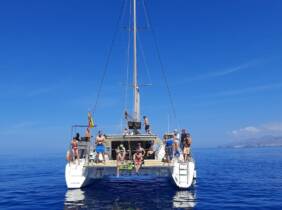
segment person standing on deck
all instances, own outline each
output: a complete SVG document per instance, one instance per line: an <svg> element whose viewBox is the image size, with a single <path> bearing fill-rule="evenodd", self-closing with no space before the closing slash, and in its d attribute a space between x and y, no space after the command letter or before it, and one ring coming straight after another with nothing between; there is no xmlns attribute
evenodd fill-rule
<svg viewBox="0 0 282 210"><path fill-rule="evenodd" d="M184 143L186 136L187 138L187 134L186 129L182 129L181 134L181 140L180 144L182 151L184 147Z"/></svg>
<svg viewBox="0 0 282 210"><path fill-rule="evenodd" d="M77 141L76 137L74 137L71 142L73 156L75 161L76 158L78 162L79 165L79 160L78 145L78 139Z"/></svg>
<svg viewBox="0 0 282 210"><path fill-rule="evenodd" d="M164 134L163 141L164 145L165 143L165 161L168 163L170 163L173 157L173 139L172 139L169 137L165 135Z"/></svg>
<svg viewBox="0 0 282 210"><path fill-rule="evenodd" d="M116 150L116 154L117 154L116 158L117 166L117 178L119 175L119 171L120 167L124 162L126 154L126 150L124 146L122 145L124 144L120 144L118 148Z"/></svg>
<svg viewBox="0 0 282 210"><path fill-rule="evenodd" d="M177 129L174 129L173 133L174 135L174 139L177 141L179 141L180 137L179 133Z"/></svg>
<svg viewBox="0 0 282 210"><path fill-rule="evenodd" d="M144 148L142 148L140 141L137 145L136 152L133 156L134 163L136 172L138 174L140 168L143 162L143 158L145 154L145 152Z"/></svg>
<svg viewBox="0 0 282 210"><path fill-rule="evenodd" d="M191 150L192 138L190 134L185 138L184 145L183 153L184 155L184 160L185 160L189 159L187 157L191 157ZM186 156L186 159L185 157Z"/></svg>
<svg viewBox="0 0 282 210"><path fill-rule="evenodd" d="M91 134L90 129L91 128L87 127L85 133L85 137L86 141L90 141L91 138Z"/></svg>
<svg viewBox="0 0 282 210"><path fill-rule="evenodd" d="M179 133L178 135L177 130L174 131L173 140L173 156L179 157L180 153L179 152Z"/></svg>
<svg viewBox="0 0 282 210"><path fill-rule="evenodd" d="M96 154L97 152L96 158L97 162L99 160L99 156L101 153L103 157L103 161L105 165L105 144L104 146L105 140L105 136L101 134L103 133L100 131L99 131L97 136L96 139Z"/></svg>
<svg viewBox="0 0 282 210"><path fill-rule="evenodd" d="M144 121L145 131L148 135L150 131L150 127L148 117L144 116L143 117Z"/></svg>

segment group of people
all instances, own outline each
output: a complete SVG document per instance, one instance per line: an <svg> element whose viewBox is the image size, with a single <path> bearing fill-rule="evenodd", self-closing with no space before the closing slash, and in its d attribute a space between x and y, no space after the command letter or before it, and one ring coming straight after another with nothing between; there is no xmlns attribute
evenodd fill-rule
<svg viewBox="0 0 282 210"><path fill-rule="evenodd" d="M179 157L182 151L184 161L187 161L190 156L190 148L192 143L192 139L190 133L185 129L183 129L180 135L177 130L174 130L173 135L164 135L163 140L165 147L165 152L164 161L170 163L173 157ZM156 142L151 142L151 144L146 146L147 150L148 148L147 154L139 141L136 148L133 152L133 158L132 158L136 172L137 174L142 164L145 157L150 158L154 158L154 154L157 146ZM96 146L95 148L96 154L95 158L96 162L103 162L105 165L105 155L106 149L105 145L106 137L100 130L96 137L95 142ZM74 136L71 142L72 150L72 158L67 158L68 160L72 159L73 160L77 159L79 161L81 154L79 154L79 141L90 141L92 136L88 127L85 132L85 137L80 138L79 132ZM127 151L122 143L116 148L117 174L119 174L119 170L120 166L124 163ZM149 127L150 129L148 118L144 117L145 131L150 132ZM126 129L124 135L127 135L127 131Z"/></svg>
<svg viewBox="0 0 282 210"><path fill-rule="evenodd" d="M141 143L139 141L133 155L133 160L136 173L138 174L139 170L141 167L143 163L145 156L149 154L149 150L146 155L146 152L144 148L143 148ZM116 150L117 171L117 175L119 175L119 170L120 166L124 163L126 155L126 150L122 143L120 144Z"/></svg>
<svg viewBox="0 0 282 210"><path fill-rule="evenodd" d="M67 159L70 161L71 159L80 161L79 160L80 156L82 156L85 151L81 151L80 153L82 154L79 154L79 150L78 148L79 142L83 141L90 142L92 135L91 137L91 132L89 127L87 127L85 132L85 136L84 137L80 137L80 134L78 133L73 137L71 142L72 152L72 158L70 157L71 155L68 151L67 155ZM105 160L104 156L105 152L105 148L104 144L105 140L105 136L103 135L102 135L101 131L99 131L95 141L96 145L96 150L97 154L96 159L98 159L98 158L99 153L101 153L103 157L103 160Z"/></svg>
<svg viewBox="0 0 282 210"><path fill-rule="evenodd" d="M176 129L175 131L174 129L173 135L164 135L163 138L163 142L165 146L165 154L164 161L170 163L172 159L174 156L179 157L180 155L180 148L182 151L184 161L187 161L190 156L190 147L192 143L192 139L190 133L187 132L186 129L182 129L181 136L179 134Z"/></svg>

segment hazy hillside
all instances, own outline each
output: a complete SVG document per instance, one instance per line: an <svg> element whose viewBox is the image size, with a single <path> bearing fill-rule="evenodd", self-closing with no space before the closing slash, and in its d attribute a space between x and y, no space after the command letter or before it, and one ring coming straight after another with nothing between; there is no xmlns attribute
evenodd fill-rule
<svg viewBox="0 0 282 210"><path fill-rule="evenodd" d="M228 144L220 146L220 147L235 148L239 148L258 147L282 147L282 136L274 136L268 135L270 136L265 136L258 138L253 138L241 140L234 141Z"/></svg>

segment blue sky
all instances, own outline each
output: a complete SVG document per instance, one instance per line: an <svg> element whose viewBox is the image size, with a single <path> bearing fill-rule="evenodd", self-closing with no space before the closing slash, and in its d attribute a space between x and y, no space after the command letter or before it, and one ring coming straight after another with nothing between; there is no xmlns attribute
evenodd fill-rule
<svg viewBox="0 0 282 210"><path fill-rule="evenodd" d="M208 147L220 145L232 140L269 134L282 135L282 29L281 25L282 15L282 2L277 0L240 0L234 1L218 0L214 1L160 0L146 0L153 27L155 31L174 101L177 117L181 128L188 128L192 134L195 147ZM29 1L12 0L0 2L0 117L0 137L4 147L8 150L33 150L44 147L46 151L60 151L66 148L70 137L70 125L87 123L87 112L95 103L98 88L123 0L67 1ZM143 57L139 46L139 83L152 83L152 86L141 88L141 113L149 116L153 131L160 134L168 129L168 118L171 118L170 127L177 126L173 117L153 42L150 29L137 33L146 58ZM127 33L123 26L127 23L126 12L120 25L98 106L94 116L99 129L109 132L119 132L123 113L126 77ZM139 2L139 22L142 27L146 25L146 19Z"/></svg>

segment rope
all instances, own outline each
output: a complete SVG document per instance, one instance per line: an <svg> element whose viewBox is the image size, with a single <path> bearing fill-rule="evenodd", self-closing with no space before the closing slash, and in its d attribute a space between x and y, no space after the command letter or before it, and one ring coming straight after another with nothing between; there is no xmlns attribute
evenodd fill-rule
<svg viewBox="0 0 282 210"><path fill-rule="evenodd" d="M123 16L123 14L125 10L126 0L123 0L123 3L120 10L121 11L118 18L116 30L115 30L113 38L111 41L109 52L106 58L106 62L103 70L102 77L102 78L99 84L97 93L96 100L94 106L92 110L93 114L95 112L97 108L98 102L100 98L102 87L105 79L106 73L107 73L110 60L113 49L114 44L116 40L117 35L119 30L120 23Z"/></svg>
<svg viewBox="0 0 282 210"><path fill-rule="evenodd" d="M175 106L174 106L172 94L169 86L168 81L165 70L164 65L161 58L160 51L156 36L155 32L152 26L151 29L155 46L157 53L158 60L160 64L162 76L163 76L165 83L168 94L171 107L178 129L180 128L179 125L177 118L176 112L175 110ZM153 24L152 23L151 19L150 14L146 12L145 14L147 14L146 17L148 18L148 22L149 26ZM145 11L147 10L148 12L147 6L144 0L143 2L143 6Z"/></svg>
<svg viewBox="0 0 282 210"><path fill-rule="evenodd" d="M142 41L140 37L140 34L137 38L137 40L139 44L141 52L142 59L144 63L145 68L147 76L149 80L149 84L152 84L152 81L149 69L145 55L143 46L142 45Z"/></svg>
<svg viewBox="0 0 282 210"><path fill-rule="evenodd" d="M125 89L124 108L125 112L128 108L128 92L129 78L129 74L130 58L130 48L131 44L130 46L131 40L131 27L130 29L131 17L132 13L131 8L132 4L131 6L131 0L130 3L129 7L130 11L128 26L129 26L128 31L128 37L127 54L127 58L126 75ZM123 118L124 120L124 117Z"/></svg>

